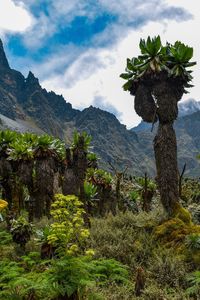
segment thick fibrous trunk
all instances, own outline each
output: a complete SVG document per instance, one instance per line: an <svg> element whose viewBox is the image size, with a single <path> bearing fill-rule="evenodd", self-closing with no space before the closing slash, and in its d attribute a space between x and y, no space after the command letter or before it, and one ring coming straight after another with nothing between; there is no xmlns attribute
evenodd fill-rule
<svg viewBox="0 0 200 300"><path fill-rule="evenodd" d="M78 180L79 188L79 193L80 199L84 202L85 195L84 190L84 182L86 174L87 166L88 166L87 153L84 149L84 137L81 136L79 141L79 145L74 149L73 154L73 163L74 173Z"/></svg>
<svg viewBox="0 0 200 300"><path fill-rule="evenodd" d="M159 125L157 134L154 140L154 147L157 171L157 179L162 203L168 215L172 215L174 213L179 202L178 180L179 178L178 172L177 155L177 148L176 137L175 132L173 128L173 121L177 118L178 112L178 102L181 98L183 93L182 85L179 79L171 79L165 78L165 74L163 74L163 78L155 83L152 88L152 92L157 102L158 107L157 112L158 117L159 121Z"/></svg>
<svg viewBox="0 0 200 300"><path fill-rule="evenodd" d="M178 114L178 108L177 103L181 98L183 93L182 82L177 78L169 78L167 72L161 72L157 78L155 76L145 83L141 83L135 94L135 110L143 119L145 121L154 123L158 118L159 122L159 126L157 134L154 141L154 146L157 174L157 179L162 203L166 211L170 215L172 215L179 201L178 184L177 148L176 143L176 136L173 127L173 123Z"/></svg>
<svg viewBox="0 0 200 300"><path fill-rule="evenodd" d="M143 84L141 84L138 88L136 93L135 95L135 99L134 104L135 110L139 116L141 116L144 121L152 123L152 122L156 122L157 120L156 112L157 108L151 93L151 89L146 86Z"/></svg>
<svg viewBox="0 0 200 300"><path fill-rule="evenodd" d="M157 174L157 180L159 188L162 203L165 209L170 216L172 214L175 207L179 200L178 183L178 175L177 158L177 154L176 137L172 122L164 124L160 123L158 129L157 135L155 136L154 143L155 158L156 162Z"/></svg>
<svg viewBox="0 0 200 300"><path fill-rule="evenodd" d="M73 168L71 167L66 166L66 167L63 174L62 191L64 195L71 195L73 194L77 196L79 195L79 182L77 176L76 176Z"/></svg>
<svg viewBox="0 0 200 300"><path fill-rule="evenodd" d="M56 160L52 157L47 157L49 158L43 157L45 158L37 158L35 165L35 169L36 175L34 189L33 195L32 195L35 200L35 207L33 208L35 217L38 218L42 217L45 213L48 217L50 213L51 200L52 201L54 194L54 180L55 174L57 171L57 164Z"/></svg>

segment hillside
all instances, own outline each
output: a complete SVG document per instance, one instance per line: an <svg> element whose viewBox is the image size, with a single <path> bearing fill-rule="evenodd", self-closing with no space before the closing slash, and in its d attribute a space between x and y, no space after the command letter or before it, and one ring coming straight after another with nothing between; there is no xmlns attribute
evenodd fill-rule
<svg viewBox="0 0 200 300"><path fill-rule="evenodd" d="M84 130L91 134L93 139L92 143L94 150L101 159L99 164L106 169L108 161L123 170L127 165L131 174L144 174L147 170L148 174L155 175L155 166L154 162L152 142L154 134L150 132L149 128L136 132L126 129L126 126L122 125L113 114L91 106L81 111L72 108L71 104L65 101L62 95L58 95L53 92L48 92L42 88L37 78L30 71L26 79L20 72L10 68L4 51L2 42L0 40L0 115L0 128L9 128L20 131L34 131L38 133L43 132L62 138L68 144L71 139L74 130ZM198 133L200 130L200 112L196 112L195 114L186 116L177 121L176 126L179 151L179 160L180 168L186 161L187 165L187 174L193 176L200 176L200 169L196 160L196 156L200 148L200 138Z"/></svg>

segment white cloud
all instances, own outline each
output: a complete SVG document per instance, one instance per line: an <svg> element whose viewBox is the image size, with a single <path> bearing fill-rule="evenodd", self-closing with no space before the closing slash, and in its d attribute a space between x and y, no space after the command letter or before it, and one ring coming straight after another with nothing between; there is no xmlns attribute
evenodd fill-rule
<svg viewBox="0 0 200 300"><path fill-rule="evenodd" d="M98 1L104 9L112 14L118 15L118 20L121 25L132 23L136 26L141 23L146 23L149 21L154 20L154 21L162 19L181 19L179 20L190 18L190 14L188 14L185 10L181 8L181 4L178 5L178 7L175 7L174 1L168 2L164 0L160 1L161 0L150 0L146 1L136 0L109 0L111 1L103 0Z"/></svg>
<svg viewBox="0 0 200 300"><path fill-rule="evenodd" d="M63 16L66 21L67 19L68 23L77 15L81 16L86 15L86 8L87 6L86 1L77 0L69 1L58 0L56 1L53 0L52 3L52 8L51 10L54 15L55 11L57 14L57 16L55 17L62 16Z"/></svg>
<svg viewBox="0 0 200 300"><path fill-rule="evenodd" d="M17 32L21 33L27 30L33 23L33 18L30 13L26 10L22 2L20 2L17 4L10 0L1 0L0 3L0 32L3 33L7 31L13 32Z"/></svg>
<svg viewBox="0 0 200 300"><path fill-rule="evenodd" d="M22 0L25 6L26 4L30 9L37 10L38 15L35 19L35 23L33 27L27 32L23 39L25 45L31 50L36 50L45 46L49 38L54 36L55 33L59 32L60 28L70 26L71 23L76 16L85 16L89 17L91 15L95 15L91 11L87 10L87 1L81 0L72 0L74 1L68 0L65 1L61 0L50 0L46 3L42 0L39 4L34 0ZM48 13L44 12L40 7L41 3L42 4L46 5L46 9ZM18 4L21 0L15 0Z"/></svg>
<svg viewBox="0 0 200 300"><path fill-rule="evenodd" d="M43 0L39 1L29 0L13 0L18 4L24 3L29 8L37 11L37 17L35 17L35 24L31 29L24 37L24 42L27 47L34 50L45 45L49 37L51 37L61 28L69 26L76 17L85 16L91 20L95 20L99 16L106 15L111 15L116 19L115 26L109 29L113 31L111 36L108 29L109 34L107 36L107 31L101 36L101 40L98 36L98 42L105 40L105 35L107 40L110 34L110 42L116 38L119 38L122 28L126 29L126 27L132 25L135 27L151 20L156 20L160 18L175 18L179 16L184 19L188 17L183 10L175 11L170 9L174 6L173 5L169 6L165 0L150 0L141 2L140 0L109 0L111 1L103 0L99 0L93 3L91 1L79 0L55 0ZM40 7L46 5L46 11L44 12ZM121 31L118 30L118 25L121 25ZM170 15L172 10L175 15Z"/></svg>
<svg viewBox="0 0 200 300"><path fill-rule="evenodd" d="M54 21L49 19L45 14L41 13L36 22L35 21L35 26L32 27L31 30L29 30L23 38L24 44L31 50L29 51L34 50L43 46L44 46L46 40L53 35L56 31L56 25Z"/></svg>

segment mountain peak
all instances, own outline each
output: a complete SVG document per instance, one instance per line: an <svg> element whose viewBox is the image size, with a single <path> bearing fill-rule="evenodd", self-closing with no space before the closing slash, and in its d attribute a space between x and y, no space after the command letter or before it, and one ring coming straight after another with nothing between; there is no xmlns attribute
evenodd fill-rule
<svg viewBox="0 0 200 300"><path fill-rule="evenodd" d="M26 79L26 83L29 85L34 86L40 86L38 78L36 78L34 74L30 71L29 72L29 73Z"/></svg>
<svg viewBox="0 0 200 300"><path fill-rule="evenodd" d="M189 99L184 101L183 101L179 103L179 117L180 117L192 114L198 111L200 111L200 101L196 101L195 99Z"/></svg>
<svg viewBox="0 0 200 300"><path fill-rule="evenodd" d="M0 68L9 68L10 70L10 67L8 63L8 61L5 54L2 40L0 38Z"/></svg>

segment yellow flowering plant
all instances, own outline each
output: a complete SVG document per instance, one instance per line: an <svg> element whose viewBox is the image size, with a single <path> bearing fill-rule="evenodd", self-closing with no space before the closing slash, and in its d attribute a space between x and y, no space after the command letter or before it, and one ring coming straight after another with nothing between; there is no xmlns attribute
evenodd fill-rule
<svg viewBox="0 0 200 300"><path fill-rule="evenodd" d="M0 199L0 222L3 221L4 221L3 214L2 214L5 208L7 208L8 204L8 202L4 200Z"/></svg>
<svg viewBox="0 0 200 300"><path fill-rule="evenodd" d="M85 254L91 256L93 252L90 249L84 250L85 241L87 240L90 234L88 229L84 228L84 223L83 216L85 212L83 208L83 203L74 195L69 195L65 196L61 194L55 194L55 200L51 207L51 214L54 221L51 225L49 234L47 238L49 244L56 248L60 254L69 255L74 255Z"/></svg>
<svg viewBox="0 0 200 300"><path fill-rule="evenodd" d="M5 208L8 206L8 202L4 200L0 199L0 212Z"/></svg>

